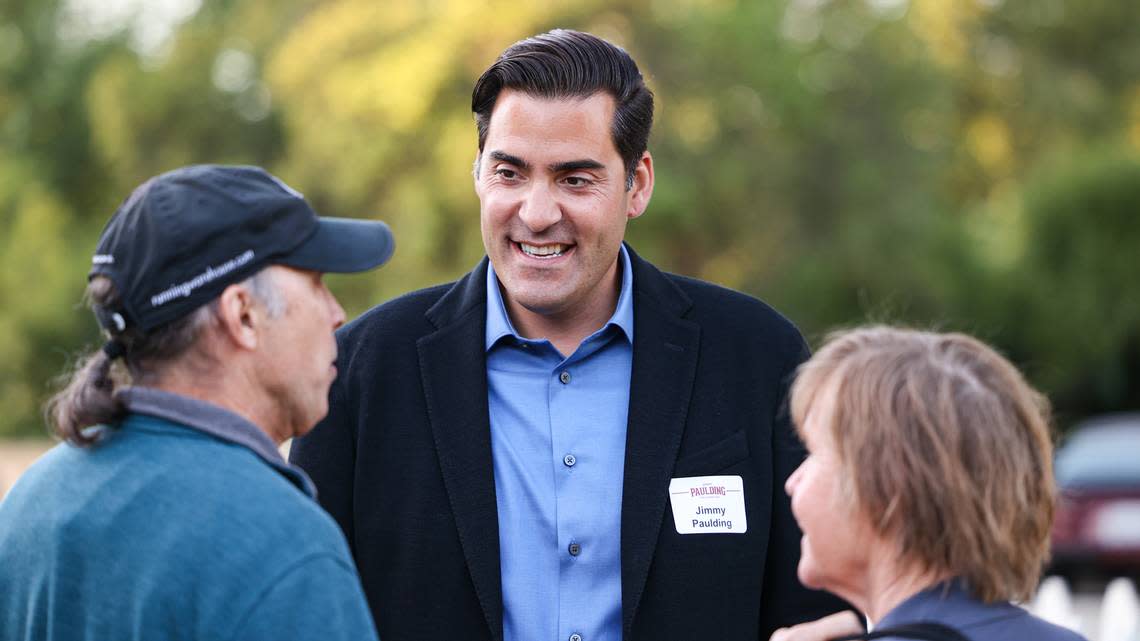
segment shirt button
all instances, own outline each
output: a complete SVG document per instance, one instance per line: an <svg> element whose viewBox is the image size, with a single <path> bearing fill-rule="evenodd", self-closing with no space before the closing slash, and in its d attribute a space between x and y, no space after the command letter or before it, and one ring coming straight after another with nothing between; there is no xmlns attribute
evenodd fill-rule
<svg viewBox="0 0 1140 641"><path fill-rule="evenodd" d="M559 380L564 384L569 384L571 380L571 374L567 371L563 371L559 376Z"/></svg>
<svg viewBox="0 0 1140 641"><path fill-rule="evenodd" d="M576 543L571 543L568 547L568 551L571 556L577 556L580 554L581 548L580 544Z"/></svg>
<svg viewBox="0 0 1140 641"><path fill-rule="evenodd" d="M573 467L576 463L576 457L572 454L566 454L563 459L564 464L568 467Z"/></svg>
<svg viewBox="0 0 1140 641"><path fill-rule="evenodd" d="M569 637L568 641L583 641L583 637L579 634L578 633L574 633L569 636Z"/></svg>

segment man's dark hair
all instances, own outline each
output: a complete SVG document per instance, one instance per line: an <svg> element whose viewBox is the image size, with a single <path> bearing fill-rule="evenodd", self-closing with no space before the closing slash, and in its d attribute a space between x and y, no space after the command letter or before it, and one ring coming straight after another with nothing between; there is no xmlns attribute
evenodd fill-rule
<svg viewBox="0 0 1140 641"><path fill-rule="evenodd" d="M574 97L586 97L604 91L615 99L615 111L610 133L626 169L627 189L632 186L633 175L638 161L647 148L653 117L653 96L634 61L626 51L596 36L571 30L556 29L518 42L506 49L478 80L472 93L472 110L476 117L479 153L483 152L492 112L500 92L504 89L515 89L533 96L552 99Z"/></svg>

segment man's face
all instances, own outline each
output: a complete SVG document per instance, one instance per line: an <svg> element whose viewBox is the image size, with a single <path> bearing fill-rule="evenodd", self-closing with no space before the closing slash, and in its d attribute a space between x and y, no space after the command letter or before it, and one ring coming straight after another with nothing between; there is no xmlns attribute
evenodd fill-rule
<svg viewBox="0 0 1140 641"><path fill-rule="evenodd" d="M284 307L279 316L268 319L262 349L260 377L280 413L276 422L286 438L305 434L328 413L328 391L337 374L335 363L337 352L334 330L345 322L345 312L324 284L321 273L281 266L271 266L273 284Z"/></svg>
<svg viewBox="0 0 1140 641"><path fill-rule="evenodd" d="M481 205L481 231L486 250L501 283L509 307L547 316L578 317L613 305L617 289L617 257L628 220L643 213L652 190L652 162L647 152L638 163L633 189L626 190L626 172L610 132L615 107L613 98L603 92L586 98L546 99L507 89L499 96L491 116L475 182Z"/></svg>

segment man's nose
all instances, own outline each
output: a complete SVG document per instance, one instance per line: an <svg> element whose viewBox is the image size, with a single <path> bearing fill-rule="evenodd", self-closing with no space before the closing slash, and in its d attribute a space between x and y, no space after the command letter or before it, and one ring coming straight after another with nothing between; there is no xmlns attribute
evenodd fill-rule
<svg viewBox="0 0 1140 641"><path fill-rule="evenodd" d="M547 185L536 180L524 198L519 210L519 217L530 231L538 233L561 221L562 213L559 204Z"/></svg>

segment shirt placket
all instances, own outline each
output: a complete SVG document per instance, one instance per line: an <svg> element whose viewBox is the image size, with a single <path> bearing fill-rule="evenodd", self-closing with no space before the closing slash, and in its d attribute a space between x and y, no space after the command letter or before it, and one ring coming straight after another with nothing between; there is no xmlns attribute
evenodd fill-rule
<svg viewBox="0 0 1140 641"><path fill-rule="evenodd" d="M581 531L581 516L573 513L575 502L569 498L578 490L575 468L585 464L582 460L587 454L574 446L575 409L583 399L575 392L574 377L577 361L573 355L557 365L548 377L551 436L551 453L555 479L557 553L559 562L559 604L558 639L568 640L576 635L580 640L581 613L575 612L569 604L579 574L585 532Z"/></svg>
<svg viewBox="0 0 1140 641"><path fill-rule="evenodd" d="M548 377L552 456L555 471L556 519L559 566L559 641L589 641L598 636L588 620L591 614L585 611L588 595L582 592L592 588L591 573L599 571L595 534L596 515L587 514L591 502L586 494L598 489L589 487L597 473L597 444L581 436L589 426L583 425L583 411L593 396L589 390L588 365L590 358L604 346L610 336L595 335L582 344L578 350L554 369Z"/></svg>

